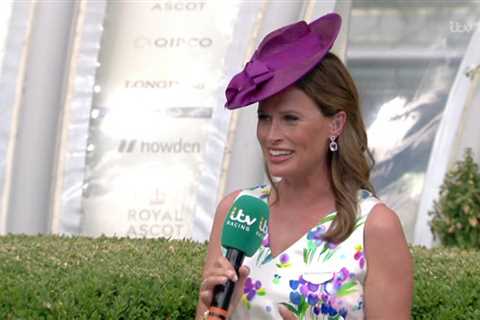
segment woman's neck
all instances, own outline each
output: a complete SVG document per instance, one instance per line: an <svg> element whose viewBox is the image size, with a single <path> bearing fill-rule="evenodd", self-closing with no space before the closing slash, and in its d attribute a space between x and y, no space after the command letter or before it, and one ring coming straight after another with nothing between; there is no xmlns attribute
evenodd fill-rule
<svg viewBox="0 0 480 320"><path fill-rule="evenodd" d="M318 170L314 173L297 177L283 177L281 181L277 183L277 188L280 195L278 200L282 203L286 203L292 206L306 206L304 207L315 206L327 202L334 201L334 195L332 190L328 167L326 166L322 170Z"/></svg>

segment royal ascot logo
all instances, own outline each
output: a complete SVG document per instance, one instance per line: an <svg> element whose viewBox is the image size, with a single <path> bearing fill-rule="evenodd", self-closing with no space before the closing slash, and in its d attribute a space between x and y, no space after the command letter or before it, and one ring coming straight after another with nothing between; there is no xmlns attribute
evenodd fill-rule
<svg viewBox="0 0 480 320"><path fill-rule="evenodd" d="M129 222L129 225L127 229L127 236L136 237L179 237L184 234L185 224L182 213L176 209L164 209L160 208L156 209L142 208L130 208L127 212L127 218Z"/></svg>
<svg viewBox="0 0 480 320"><path fill-rule="evenodd" d="M149 38L144 36L140 36L134 39L134 47L139 49L150 48L208 48L212 46L213 42L212 38L204 37L191 37L187 38L181 37L175 37L167 38L163 37L157 38Z"/></svg>
<svg viewBox="0 0 480 320"><path fill-rule="evenodd" d="M167 142L161 141L149 141L127 140L121 140L117 150L120 153L132 153L135 151L142 153L152 153L156 154L161 153L174 154L178 154L182 153L185 154L200 153L201 150L199 142L191 142L185 141L181 138L176 141Z"/></svg>
<svg viewBox="0 0 480 320"><path fill-rule="evenodd" d="M153 206L159 205L163 205L164 204L166 199L166 195L165 193L161 193L157 187L155 190L155 193L151 199L150 198L149 204Z"/></svg>
<svg viewBox="0 0 480 320"><path fill-rule="evenodd" d="M204 10L206 3L205 1L165 1L161 2L156 2L151 8L151 10L156 12L175 11L183 11L187 12L200 11Z"/></svg>

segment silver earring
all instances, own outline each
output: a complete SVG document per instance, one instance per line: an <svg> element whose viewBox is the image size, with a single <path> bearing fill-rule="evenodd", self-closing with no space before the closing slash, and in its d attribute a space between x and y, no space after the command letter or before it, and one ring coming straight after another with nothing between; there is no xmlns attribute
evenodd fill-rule
<svg viewBox="0 0 480 320"><path fill-rule="evenodd" d="M334 136L330 136L330 142L329 147L330 151L335 152L338 150L338 145L336 141L335 142L336 137Z"/></svg>

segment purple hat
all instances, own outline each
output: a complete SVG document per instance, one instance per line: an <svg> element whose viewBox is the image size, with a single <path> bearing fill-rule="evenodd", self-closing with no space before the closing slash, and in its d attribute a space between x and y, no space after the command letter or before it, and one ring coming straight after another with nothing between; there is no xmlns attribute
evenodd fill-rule
<svg viewBox="0 0 480 320"><path fill-rule="evenodd" d="M332 47L341 26L341 17L335 13L329 13L308 24L303 20L278 29L268 34L262 41L252 57L241 72L234 76L227 87L226 92L227 101L224 107L231 109L242 107L265 99L279 92L294 83L315 67Z"/></svg>

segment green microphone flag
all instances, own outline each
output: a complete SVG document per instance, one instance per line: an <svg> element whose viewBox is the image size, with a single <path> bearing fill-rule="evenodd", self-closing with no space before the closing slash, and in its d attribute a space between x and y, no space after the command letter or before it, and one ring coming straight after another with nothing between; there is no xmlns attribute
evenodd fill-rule
<svg viewBox="0 0 480 320"><path fill-rule="evenodd" d="M221 241L223 248L229 248L236 249L242 252L247 256L251 257L259 247L267 232L268 227L269 211L267 203L249 191L243 191L238 195L228 213L224 223Z"/></svg>

